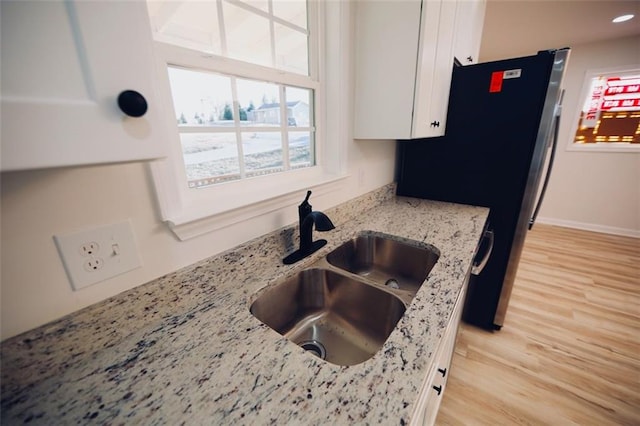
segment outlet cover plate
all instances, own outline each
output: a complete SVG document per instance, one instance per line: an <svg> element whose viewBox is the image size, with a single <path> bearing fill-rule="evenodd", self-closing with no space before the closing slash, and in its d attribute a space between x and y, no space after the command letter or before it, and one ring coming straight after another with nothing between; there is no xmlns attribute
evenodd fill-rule
<svg viewBox="0 0 640 426"><path fill-rule="evenodd" d="M57 247L73 289L78 290L132 270L141 267L141 263L130 221L123 222L80 231L62 235L54 235L54 240Z"/></svg>

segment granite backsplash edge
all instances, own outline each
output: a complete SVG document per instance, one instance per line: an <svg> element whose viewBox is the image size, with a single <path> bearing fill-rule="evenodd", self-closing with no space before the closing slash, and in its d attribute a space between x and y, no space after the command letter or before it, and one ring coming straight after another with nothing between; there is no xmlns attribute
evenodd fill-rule
<svg viewBox="0 0 640 426"><path fill-rule="evenodd" d="M215 295L216 288L202 283L195 278L203 268L232 271L242 266L242 259L257 254L265 261L279 262L284 254L293 250L298 238L297 222L246 242L240 245L106 299L1 342L0 349L2 399L8 396L12 391L51 377L104 349L114 346L137 330L169 317L182 314L205 302L207 298ZM362 212L373 208L395 196L396 183L391 183L328 209L324 211L336 226L357 218Z"/></svg>

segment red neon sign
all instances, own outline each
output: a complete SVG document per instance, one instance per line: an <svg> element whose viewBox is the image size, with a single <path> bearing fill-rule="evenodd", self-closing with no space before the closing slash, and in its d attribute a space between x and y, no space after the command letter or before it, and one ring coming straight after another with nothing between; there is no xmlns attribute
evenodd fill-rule
<svg viewBox="0 0 640 426"><path fill-rule="evenodd" d="M626 109L640 107L640 98L636 99L624 99L604 100L600 108L602 110L608 110L621 108L622 109Z"/></svg>
<svg viewBox="0 0 640 426"><path fill-rule="evenodd" d="M609 96L625 94L631 94L640 93L640 84L631 84L629 85L608 86L605 91L605 96Z"/></svg>

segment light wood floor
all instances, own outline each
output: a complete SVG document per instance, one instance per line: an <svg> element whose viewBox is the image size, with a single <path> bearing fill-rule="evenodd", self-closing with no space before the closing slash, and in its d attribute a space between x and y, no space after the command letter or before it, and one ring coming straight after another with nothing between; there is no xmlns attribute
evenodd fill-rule
<svg viewBox="0 0 640 426"><path fill-rule="evenodd" d="M466 324L462 324L448 382L436 425L640 425L640 239L635 239L537 224L527 238L503 330L491 333Z"/></svg>

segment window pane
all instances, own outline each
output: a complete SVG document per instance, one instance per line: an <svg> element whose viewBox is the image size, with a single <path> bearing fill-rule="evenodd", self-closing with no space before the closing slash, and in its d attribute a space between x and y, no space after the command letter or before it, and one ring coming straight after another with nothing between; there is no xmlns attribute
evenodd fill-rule
<svg viewBox="0 0 640 426"><path fill-rule="evenodd" d="M315 165L315 131L313 127L314 95L313 90L264 81L249 79L232 74L218 73L215 62L203 65L209 70L190 68L190 63L168 66L169 79L189 187L198 188L221 182L262 175ZM148 8L158 40L233 58L252 64L308 75L307 4L305 0L254 0L186 2L171 2L148 0ZM240 69L265 70L248 64L235 64Z"/></svg>
<svg viewBox="0 0 640 426"><path fill-rule="evenodd" d="M198 71L192 71L173 67L169 67L169 76L177 123L181 126L205 126L226 127L233 126L233 116L231 84L230 77L217 74Z"/></svg>
<svg viewBox="0 0 640 426"><path fill-rule="evenodd" d="M238 0L243 3L247 4L255 8L260 9L266 12L268 12L268 0Z"/></svg>
<svg viewBox="0 0 640 426"><path fill-rule="evenodd" d="M270 37L269 20L265 18L252 13L246 10L225 2L224 5L224 13L227 48L227 55L233 58L256 64L268 66L272 66L272 61Z"/></svg>
<svg viewBox="0 0 640 426"><path fill-rule="evenodd" d="M281 132L243 132L242 137L243 151L245 166L245 172L247 177L268 174L283 171L284 169L282 143Z"/></svg>
<svg viewBox="0 0 640 426"><path fill-rule="evenodd" d="M288 27L275 23L274 25L276 57L276 68L305 75L308 75L308 42L307 35L298 31L292 29Z"/></svg>
<svg viewBox="0 0 640 426"><path fill-rule="evenodd" d="M287 121L289 127L307 127L311 126L311 117L310 104L311 90L292 87L286 87L285 91L287 102Z"/></svg>
<svg viewBox="0 0 640 426"><path fill-rule="evenodd" d="M307 15L306 0L273 0L273 11L274 15L285 20L303 28L307 29Z"/></svg>
<svg viewBox="0 0 640 426"><path fill-rule="evenodd" d="M296 132L290 131L288 134L290 167L293 169L297 168L308 167L315 165L315 156L313 150L313 136L312 132Z"/></svg>
<svg viewBox="0 0 640 426"><path fill-rule="evenodd" d="M151 24L155 39L180 46L220 55L222 52L216 2L199 2L155 1L147 0L147 6Z"/></svg>
<svg viewBox="0 0 640 426"><path fill-rule="evenodd" d="M235 133L184 133L180 135L185 166L189 187L198 187L231 180L235 180L240 178L237 144Z"/></svg>
<svg viewBox="0 0 640 426"><path fill-rule="evenodd" d="M280 120L279 86L275 84L271 83L242 79L237 79L237 93L240 110L240 125L273 126L280 126Z"/></svg>

